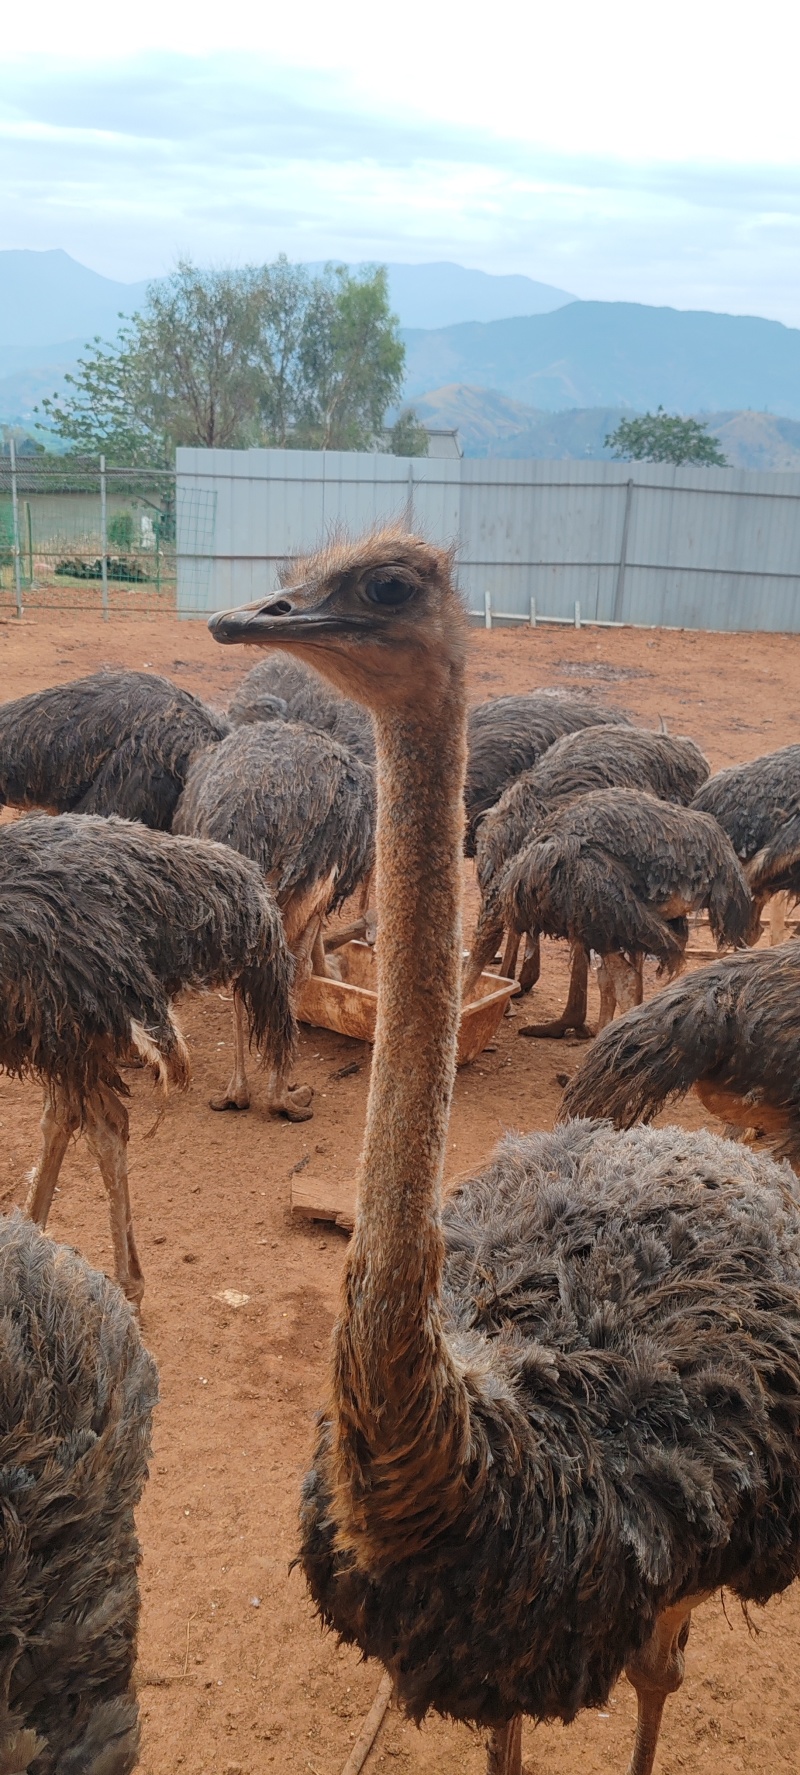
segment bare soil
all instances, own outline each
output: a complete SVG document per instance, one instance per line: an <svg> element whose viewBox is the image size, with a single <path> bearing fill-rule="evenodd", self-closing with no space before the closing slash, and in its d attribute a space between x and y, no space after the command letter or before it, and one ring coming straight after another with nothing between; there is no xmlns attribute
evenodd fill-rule
<svg viewBox="0 0 800 1775"><path fill-rule="evenodd" d="M294 1126L267 1116L262 1082L255 1076L253 1108L245 1115L215 1116L207 1101L226 1076L230 1058L230 1006L214 994L182 1006L195 1072L189 1093L172 1097L153 1139L154 1096L145 1078L132 1072L131 1186L147 1281L142 1327L162 1373L152 1474L139 1517L144 1553L139 1679L144 1723L142 1775L338 1774L375 1692L380 1672L320 1632L294 1570L298 1485L310 1452L314 1410L321 1396L346 1239L334 1230L290 1223L290 1178L297 1166L344 1181L352 1174L360 1142L369 1064L367 1049L325 1031L303 1030L296 1075L316 1087L314 1120ZM653 726L662 715L673 732L689 733L705 748L714 767L748 758L797 738L800 638L626 631L496 630L472 636L470 685L474 698L542 685L582 688ZM800 1592L796 1588L746 1622L736 1602L713 1600L696 1613L682 1691L668 1703L658 1766L662 1775L778 1775L800 1767ZM202 623L115 614L110 622L61 610L0 622L0 696L11 697L108 665L159 670L220 704L253 660L241 651L216 648ZM570 1043L518 1041L528 1004L505 1021L492 1049L458 1076L449 1150L451 1179L480 1166L504 1129L551 1126L564 1080L582 1051ZM605 1712L585 1714L572 1728L525 1728L525 1760L531 1775L601 1775L625 1769L632 1740L633 1696L623 1680ZM481 1736L436 1720L417 1730L391 1709L367 1769L428 1775L483 1775ZM49 1229L107 1268L111 1261L104 1193L85 1146L78 1140L68 1154ZM36 1086L0 1080L0 1207L20 1201L37 1148L40 1099ZM535 1015L555 1014L566 988L565 957L549 947ZM673 1118L698 1127L704 1114L690 1101ZM225 1303L225 1290L248 1296L241 1307ZM361 1069L343 1079L334 1075L352 1059Z"/></svg>

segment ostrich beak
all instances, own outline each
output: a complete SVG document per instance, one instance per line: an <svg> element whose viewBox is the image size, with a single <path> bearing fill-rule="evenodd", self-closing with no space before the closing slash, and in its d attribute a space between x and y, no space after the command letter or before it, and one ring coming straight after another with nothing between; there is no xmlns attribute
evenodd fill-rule
<svg viewBox="0 0 800 1775"><path fill-rule="evenodd" d="M302 586L273 594L267 599L216 614L209 619L208 627L214 639L221 644L238 643L268 645L273 642L307 641L317 635L331 636L361 625L356 618L332 609L329 594Z"/></svg>

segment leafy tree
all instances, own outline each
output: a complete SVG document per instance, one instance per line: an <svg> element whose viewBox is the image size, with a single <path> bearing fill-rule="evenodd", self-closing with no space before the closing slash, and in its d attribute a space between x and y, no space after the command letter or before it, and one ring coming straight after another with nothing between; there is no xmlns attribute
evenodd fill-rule
<svg viewBox="0 0 800 1775"><path fill-rule="evenodd" d="M717 441L708 432L706 424L690 418L665 413L660 405L656 413L621 422L614 431L605 437L605 446L612 449L614 455L620 459L653 462L669 462L676 465L693 464L724 466L728 462Z"/></svg>
<svg viewBox="0 0 800 1775"><path fill-rule="evenodd" d="M429 448L429 438L427 430L419 420L413 408L402 409L389 434L388 446L390 453L399 456L427 456Z"/></svg>
<svg viewBox="0 0 800 1775"><path fill-rule="evenodd" d="M341 266L317 277L281 258L270 266L204 272L183 261L170 276L149 286L144 311L123 325L113 345L95 339L96 353L81 360L64 396L42 402L50 426L82 453L105 454L112 463L168 464L177 445L242 448L257 443L320 448L370 448L379 432L386 407L397 397L403 377L404 351L389 304L386 271L380 268L356 278Z"/></svg>
<svg viewBox="0 0 800 1775"><path fill-rule="evenodd" d="M228 446L250 440L257 420L260 365L260 330L253 272L200 271L184 260L168 278L150 284L144 311L122 326L113 345L95 338L96 355L79 361L77 374L65 377L70 390L59 404L56 396L41 403L51 427L83 453L105 453L111 461L127 464L167 463L176 444Z"/></svg>
<svg viewBox="0 0 800 1775"><path fill-rule="evenodd" d="M298 415L297 441L322 449L371 449L381 430L386 408L397 398L402 384L405 354L389 304L387 271L382 267L356 278L343 267L326 268L326 278L320 281L303 348L305 385Z"/></svg>

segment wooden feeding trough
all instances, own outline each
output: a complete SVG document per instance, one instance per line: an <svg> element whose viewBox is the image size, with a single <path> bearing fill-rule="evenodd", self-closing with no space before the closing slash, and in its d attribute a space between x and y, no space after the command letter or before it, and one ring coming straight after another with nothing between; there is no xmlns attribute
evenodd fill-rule
<svg viewBox="0 0 800 1775"><path fill-rule="evenodd" d="M356 940L346 944L336 952L342 976L341 980L312 975L303 987L297 1007L298 1019L313 1026L327 1028L361 1041L374 1041L377 1004L377 978L375 950L365 942ZM518 982L485 972L480 978L469 1001L463 1008L458 1040L458 1065L468 1064L481 1053L497 1029L512 996L519 991Z"/></svg>

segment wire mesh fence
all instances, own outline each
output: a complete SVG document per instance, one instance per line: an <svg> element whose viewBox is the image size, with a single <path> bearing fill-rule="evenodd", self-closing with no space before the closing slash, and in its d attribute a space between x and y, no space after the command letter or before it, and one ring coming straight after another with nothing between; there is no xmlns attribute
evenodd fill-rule
<svg viewBox="0 0 800 1775"><path fill-rule="evenodd" d="M102 460L16 455L13 448L0 458L0 612L4 614L39 609L136 613L176 610L177 547L195 560L199 607L203 602L206 575L213 550L216 493L177 488L172 470L116 468Z"/></svg>

